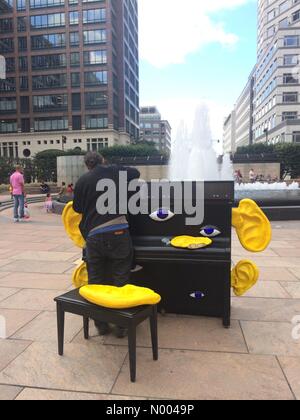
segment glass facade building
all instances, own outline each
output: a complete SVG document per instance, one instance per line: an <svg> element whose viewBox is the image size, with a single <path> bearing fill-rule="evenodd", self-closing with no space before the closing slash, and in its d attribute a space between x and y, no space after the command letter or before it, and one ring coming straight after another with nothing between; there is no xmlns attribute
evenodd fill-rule
<svg viewBox="0 0 300 420"><path fill-rule="evenodd" d="M6 58L6 78L0 80L0 156L16 157L16 145L19 157L31 155L38 151L61 146L70 149L76 147L88 150L90 145L98 145L92 150L96 150L116 144L125 144L139 137L139 64L138 41L138 9L137 0L0 0L0 54ZM66 146L62 144L65 137Z"/></svg>

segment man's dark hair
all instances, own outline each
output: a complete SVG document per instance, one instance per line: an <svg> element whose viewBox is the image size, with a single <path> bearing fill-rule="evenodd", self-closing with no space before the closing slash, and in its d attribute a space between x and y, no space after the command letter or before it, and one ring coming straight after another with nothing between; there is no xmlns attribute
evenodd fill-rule
<svg viewBox="0 0 300 420"><path fill-rule="evenodd" d="M96 152L88 152L85 156L84 160L87 167L90 170L94 169L96 166L100 164L100 165L104 163L104 159L103 156Z"/></svg>

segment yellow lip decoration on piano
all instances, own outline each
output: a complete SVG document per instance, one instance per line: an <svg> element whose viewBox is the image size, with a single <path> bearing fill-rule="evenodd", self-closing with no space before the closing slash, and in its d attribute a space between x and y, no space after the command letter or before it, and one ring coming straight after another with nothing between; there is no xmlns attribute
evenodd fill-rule
<svg viewBox="0 0 300 420"><path fill-rule="evenodd" d="M75 288L79 288L88 285L88 276L87 267L85 262L82 262L75 270L73 273L72 277L72 281Z"/></svg>
<svg viewBox="0 0 300 420"><path fill-rule="evenodd" d="M254 201L249 199L243 199L240 203L238 208L233 209L232 223L235 228L240 241L243 247L248 251L257 253L262 252L269 246L272 238L272 230L270 222L264 213Z"/></svg>
<svg viewBox="0 0 300 420"><path fill-rule="evenodd" d="M82 218L82 215L75 212L73 208L73 202L69 202L66 206L63 212L62 217L63 222L65 230L69 237L74 243L74 244L80 248L84 248L85 246L85 241L81 234L79 226L81 222Z"/></svg>
<svg viewBox="0 0 300 420"><path fill-rule="evenodd" d="M157 305L161 300L161 296L150 289L129 285L122 287L99 285L89 285L81 288L79 292L81 296L91 303L107 308L114 309L127 309L147 305Z"/></svg>
<svg viewBox="0 0 300 420"><path fill-rule="evenodd" d="M176 237L171 240L171 244L173 247L187 249L199 249L204 248L212 244L213 241L211 239L203 237L182 236L177 236L179 237Z"/></svg>
<svg viewBox="0 0 300 420"><path fill-rule="evenodd" d="M231 284L234 292L236 296L241 296L245 294L249 290L257 283L259 276L259 270L257 266L252 262L248 260L242 260L233 268L231 278Z"/></svg>

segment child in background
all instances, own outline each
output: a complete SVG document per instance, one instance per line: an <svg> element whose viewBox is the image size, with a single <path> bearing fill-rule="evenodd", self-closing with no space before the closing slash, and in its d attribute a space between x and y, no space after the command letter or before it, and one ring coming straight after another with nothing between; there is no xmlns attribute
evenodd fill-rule
<svg viewBox="0 0 300 420"><path fill-rule="evenodd" d="M30 215L28 207L27 195L26 193L22 194L24 195L24 219L26 220L30 219Z"/></svg>
<svg viewBox="0 0 300 420"><path fill-rule="evenodd" d="M53 204L51 194L49 193L46 198L45 203L45 208L47 213L51 213L53 210Z"/></svg>

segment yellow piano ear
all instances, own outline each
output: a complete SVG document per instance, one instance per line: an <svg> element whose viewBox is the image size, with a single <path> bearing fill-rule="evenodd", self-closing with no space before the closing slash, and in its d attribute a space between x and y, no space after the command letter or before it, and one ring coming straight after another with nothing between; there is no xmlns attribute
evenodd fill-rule
<svg viewBox="0 0 300 420"><path fill-rule="evenodd" d="M73 202L69 202L66 206L63 212L62 217L63 222L65 230L70 239L74 242L74 244L80 248L84 248L85 246L85 241L81 234L79 226L81 222L83 216L79 214L74 211L73 206Z"/></svg>
<svg viewBox="0 0 300 420"><path fill-rule="evenodd" d="M87 267L85 262L82 262L75 270L73 274L72 279L73 284L76 289L88 285L88 276Z"/></svg>
<svg viewBox="0 0 300 420"><path fill-rule="evenodd" d="M259 270L257 266L252 262L248 260L242 260L233 268L231 276L231 284L233 289L236 296L242 296L256 284L259 278Z"/></svg>
<svg viewBox="0 0 300 420"><path fill-rule="evenodd" d="M245 249L251 252L256 252L256 253L264 251L270 244L272 237L272 228L270 222L264 213L254 201L249 199L245 199L240 202L240 204L238 208L233 209L232 225L236 228L237 234L242 245Z"/></svg>

